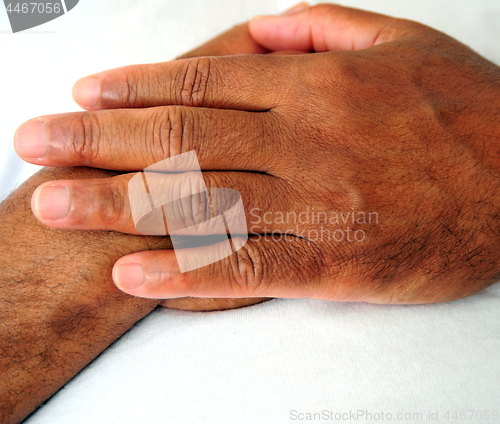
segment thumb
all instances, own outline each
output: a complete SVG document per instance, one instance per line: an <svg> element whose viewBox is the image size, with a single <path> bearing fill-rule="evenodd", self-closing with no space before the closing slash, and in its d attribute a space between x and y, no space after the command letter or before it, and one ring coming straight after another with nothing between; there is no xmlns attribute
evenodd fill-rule
<svg viewBox="0 0 500 424"><path fill-rule="evenodd" d="M261 54L268 53L268 50L257 44L250 34L249 29L248 22L245 22L230 29L210 40L204 44L187 53L186 53L176 59L182 59L205 56L219 56L226 55L249 54Z"/></svg>
<svg viewBox="0 0 500 424"><path fill-rule="evenodd" d="M256 42L270 50L297 50L311 52L316 52L340 50L358 50L368 48L378 44L394 40L419 31L426 27L415 22L394 18L387 16L332 4L321 4L304 8L281 15L273 16L256 16L250 22L249 29Z"/></svg>

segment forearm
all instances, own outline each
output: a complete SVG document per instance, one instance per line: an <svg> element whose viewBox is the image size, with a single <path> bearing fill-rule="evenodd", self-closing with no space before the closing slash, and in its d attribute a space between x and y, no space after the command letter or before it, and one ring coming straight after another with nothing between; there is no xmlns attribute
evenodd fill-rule
<svg viewBox="0 0 500 424"><path fill-rule="evenodd" d="M40 183L54 179L67 178L93 178L107 176L107 172L82 168L72 169L56 169L46 168L33 177L0 205L0 422L5 423L19 423L40 404L54 393L130 327L156 307L157 301L134 298L119 291L111 280L111 269L117 259L126 254L142 250L170 247L168 239L131 236L110 232L74 232L50 229L37 222L33 217L30 208L31 194Z"/></svg>

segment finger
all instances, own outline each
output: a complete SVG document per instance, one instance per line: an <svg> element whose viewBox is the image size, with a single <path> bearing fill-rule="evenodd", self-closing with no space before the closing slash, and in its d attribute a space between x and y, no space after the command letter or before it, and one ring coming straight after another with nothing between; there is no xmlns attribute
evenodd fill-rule
<svg viewBox="0 0 500 424"><path fill-rule="evenodd" d="M83 109L94 110L108 108L118 108L135 107L129 104L127 96L113 91L116 87L123 91L123 81L137 76L138 67L132 67L128 66L109 70L83 78L77 81L73 88L73 98ZM251 37L247 23L243 23L232 28L204 44L181 56L177 59L184 59L205 56L217 56L243 54L262 54L269 51L261 46ZM148 106L158 106L163 105L152 99ZM154 96L154 93L148 90L143 96ZM127 75L131 70L131 76ZM144 84L142 88L148 87Z"/></svg>
<svg viewBox="0 0 500 424"><path fill-rule="evenodd" d="M292 208L290 197L277 178L260 174L230 172L222 173L208 172L198 176L193 173L170 174L150 173L142 187L131 183L134 178L143 181L143 174L126 174L104 179L50 181L37 188L32 197L32 209L36 218L45 225L59 229L116 231L131 234L158 235L181 235L207 236L215 234L226 234L227 226L240 234L284 231L286 226L281 221L271 222L267 217ZM150 214L157 209L159 219L144 221L146 214ZM226 222L211 218L224 214ZM272 200L267 194L273 192ZM237 207L241 198L241 208Z"/></svg>
<svg viewBox="0 0 500 424"><path fill-rule="evenodd" d="M286 67L284 63L268 55L236 55L238 56L201 57L154 64L128 66L99 73L82 79L75 85L74 96L78 103L89 110L123 108L137 108L170 105L179 105L260 111L272 108L276 101L276 95L284 86Z"/></svg>
<svg viewBox="0 0 500 424"><path fill-rule="evenodd" d="M161 107L145 109L81 112L40 117L23 124L16 133L14 142L17 153L25 160L38 165L53 166L86 166L124 171L141 170L155 163L191 150L196 150L202 170L250 170L264 172L269 171L269 159L273 142L278 126L270 132L270 114L204 108L200 109L181 107ZM249 161L249 152L259 152Z"/></svg>
<svg viewBox="0 0 500 424"><path fill-rule="evenodd" d="M297 50L309 52L319 52L341 50L357 50L369 48L375 45L390 41L424 30L425 26L409 21L378 14L332 4L320 4L306 8L302 8L296 12L274 16L257 16L252 19L249 26L251 34L256 41L270 50Z"/></svg>
<svg viewBox="0 0 500 424"><path fill-rule="evenodd" d="M294 5L285 11L283 14L288 14L301 11L306 9L310 7L311 5L310 3L303 1Z"/></svg>
<svg viewBox="0 0 500 424"><path fill-rule="evenodd" d="M134 296L149 298L208 297L230 297L234 298L247 297L278 297L289 298L312 297L326 297L334 294L335 285L331 284L327 292L321 287L322 277L320 273L320 254L314 245L302 239L283 236L250 238L243 246L244 240L236 238L210 246L174 250L142 252L123 257L114 265L113 278L118 288ZM187 266L193 269L186 272L180 272L181 268ZM205 263L209 264L199 268L194 268ZM233 253L225 257L229 251Z"/></svg>
<svg viewBox="0 0 500 424"><path fill-rule="evenodd" d="M205 56L220 56L227 55L250 54L264 54L270 52L257 43L250 34L248 22L245 22L230 29L221 34L204 44L180 56L178 59L184 59Z"/></svg>

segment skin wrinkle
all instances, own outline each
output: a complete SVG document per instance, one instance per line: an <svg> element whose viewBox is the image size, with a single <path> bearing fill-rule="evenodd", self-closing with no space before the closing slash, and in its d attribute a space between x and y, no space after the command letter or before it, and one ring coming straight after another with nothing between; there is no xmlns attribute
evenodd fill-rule
<svg viewBox="0 0 500 424"><path fill-rule="evenodd" d="M247 55L209 59L208 78L205 59L136 68L133 75L140 76L133 103L173 110L173 105L207 106L200 112L196 107L188 110L197 117L180 123L182 150L198 131L204 131L201 160L211 156L224 157L231 137L221 143L207 144L209 135L233 134L248 112L239 113L236 120L223 119L236 111L210 115L209 109L229 108L259 111L256 130L243 143L261 135L262 143L237 150L233 140L233 159L257 151L251 160L276 177L275 191L266 187L267 204L275 204L279 189L294 201L285 207L298 213L308 206L344 212L362 209L377 211L384 220L366 228L367 240L361 243L316 242L308 243L298 237L287 237L286 244L272 243L267 236L259 245L255 237L239 255L192 273L175 276L170 255L151 253L149 265L165 264L152 270L165 281L155 281L156 288L163 287L163 296L216 294L228 296L269 295L284 297L312 296L331 300L408 303L447 302L471 294L493 283L499 273L500 182L489 169L499 169L498 147L491 142L491 133L500 131L498 124L500 70L461 44L425 26L396 20L392 31L387 31L387 18L335 6L334 11L345 13L340 33L331 38L339 48L358 47L383 36L389 38L385 44L363 50L280 57ZM85 334L94 328L84 329L88 321L101 322L98 311L72 299L75 309L83 308L76 326ZM172 143L179 119L169 112L168 154L173 152ZM129 130L150 128L140 119L152 117L132 111L138 118L123 126ZM109 308L119 297L102 295L86 300ZM146 150L140 151L144 160L155 158L155 138L146 140ZM162 69L171 89L152 90ZM42 289L36 294L48 303L56 288ZM55 315L64 321L60 327L74 328L75 321L64 322L68 309ZM258 184L241 197L257 197L264 187ZM348 33L358 26L359 43ZM258 150L264 142L271 146L269 151ZM104 255L108 271L113 257ZM322 6L307 10L317 13L326 9ZM297 230L304 233L312 227L304 225ZM89 283L93 276L77 274ZM119 247L117 251L126 255L128 249ZM138 140L125 139L129 147ZM105 166L115 166L111 156ZM309 37L317 37L309 25ZM116 107L132 106L117 102ZM239 189L234 179L230 186Z"/></svg>
<svg viewBox="0 0 500 424"><path fill-rule="evenodd" d="M152 142L160 147L163 152L163 158L171 157L175 155L175 151L172 134L173 132L173 127L172 122L170 116L170 110L167 110L168 117L162 120L161 117L166 113L159 114L155 114L155 118L153 120L153 131L152 129L153 137Z"/></svg>
<svg viewBox="0 0 500 424"><path fill-rule="evenodd" d="M126 103L133 105L135 104L136 95L136 91L135 88L138 84L130 79L133 77L133 74L126 73L125 76L125 85L126 91L125 95Z"/></svg>
<svg viewBox="0 0 500 424"><path fill-rule="evenodd" d="M3 422L10 422L20 409L39 402L51 394L55 384L62 384L61 375L73 375L127 328L127 322L131 325L130 317L143 315L154 308L155 302L134 299L119 292L109 280L104 284L96 271L100 267L110 273L110 267L117 258L130 250L140 240L139 250L146 248L146 238L119 235L110 233L72 232L48 229L35 222L29 208L29 198L34 187L44 178L48 180L59 177L80 177L107 173L100 171L70 170L52 170L46 169L32 178L0 205L0 214L5 218L0 221L0 229L16 229L14 234L10 231L0 231L0 240L2 273L0 281L2 305L9 305L11 313L2 312L2 325L0 329L1 346L0 369L3 377L0 386L0 409ZM39 243L24 243L26 239L37 240L40 234L51 234L43 249L45 257L39 257ZM37 396L26 396L33 391L33 379L38 382L45 381L45 388L37 391ZM162 241L155 239L147 242L157 249ZM72 360L61 363L61 355L71 355ZM124 318L114 317L111 313L113 309L121 313ZM17 395L26 397L12 401L10 397ZM81 284L68 285L68 274L71 280ZM131 305L148 305L141 308L127 306L127 302ZM12 368L13 363L20 364L22 368ZM81 352L77 346L82 344L86 347Z"/></svg>
<svg viewBox="0 0 500 424"><path fill-rule="evenodd" d="M199 86L194 93L198 94L201 90L201 95L200 104L203 105L205 104L206 88L207 85L210 84L211 78L211 74L212 68L211 63L212 63L210 59L208 59L207 62L206 68L207 68L205 72L206 74L206 81L207 82L203 83L203 73L201 73L200 77Z"/></svg>
<svg viewBox="0 0 500 424"><path fill-rule="evenodd" d="M182 85L180 86L179 97L182 105L195 107L199 106L203 108L205 100L207 82L208 84L207 76L210 71L211 58L196 58L195 60L187 61L183 75Z"/></svg>

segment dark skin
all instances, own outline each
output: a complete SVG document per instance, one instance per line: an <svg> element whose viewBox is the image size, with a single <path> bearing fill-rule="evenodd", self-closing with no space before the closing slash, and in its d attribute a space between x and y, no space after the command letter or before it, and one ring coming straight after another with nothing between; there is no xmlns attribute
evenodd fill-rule
<svg viewBox="0 0 500 424"><path fill-rule="evenodd" d="M143 237L108 231L69 231L51 228L42 224L33 217L30 205L32 194L36 187L45 182L56 179L83 179L108 178L118 173L88 168L44 168L21 186L0 205L0 331L0 422L7 424L19 423L51 396L121 335L158 306L198 311L207 311L241 307L260 302L264 298L230 299L183 298L164 300L139 299L121 292L112 282L111 271L115 262L124 255L145 250L172 249L169 237ZM249 38L247 25L239 25L187 55L231 53L259 49Z"/></svg>
<svg viewBox="0 0 500 424"><path fill-rule="evenodd" d="M135 298L118 290L111 280L111 272L114 262L124 255L145 250L170 249L171 245L169 238L133 236L115 232L69 231L52 229L39 223L31 214L30 201L33 190L41 183L56 178L92 178L112 175L106 171L84 168L45 168L27 181L0 205L0 285L1 289L0 316L0 376L0 423L18 423L75 375L115 340L159 305L188 310L208 310L234 308L256 303L263 299L173 299L166 301Z"/></svg>
<svg viewBox="0 0 500 424"><path fill-rule="evenodd" d="M33 163L55 166L91 166L135 173L163 159L195 150L207 188L231 188L240 192L248 222L248 233L254 235L235 255L183 273L173 252L141 252L119 259L112 274L116 285L129 294L147 298L262 296L384 303L427 303L451 301L474 293L494 283L500 274L500 144L500 68L449 36L417 23L325 3L291 14L251 20L251 35L270 50L292 49L315 53L290 56L246 55L200 58L116 69L95 74L77 85L75 96L88 112L40 117L21 126L18 148L27 140L36 140L44 152L19 152L23 158ZM130 209L128 183L131 173L83 184L56 180L38 189L32 206L41 222L57 228L112 230L137 233ZM46 188L59 185L66 194L64 216L50 216L54 198ZM98 82L99 90L91 93L89 81ZM296 221L301 214L306 214L306 221Z"/></svg>
<svg viewBox="0 0 500 424"><path fill-rule="evenodd" d="M113 108L138 109L45 118L53 143L46 157L22 155L33 163L58 166L88 165L135 172L163 158L169 142L177 153L197 148L202 169L259 171L205 175L209 186L234 187L240 191L248 211L255 205L263 212L284 210L301 213L309 204L326 211L379 211L381 224L368 227L366 243L309 242L298 236L278 244L269 239L253 240L233 257L184 275L176 272L173 252L154 244L165 239L139 237L136 253L131 256L129 238L116 254L106 245L102 275L98 271L96 285L108 282L104 289L88 290L88 272L71 286L76 276L58 270L49 282L37 270L42 266L47 273L56 259L71 270L75 263L66 261L68 257L78 258L77 271L100 251L87 240L78 239L76 246L43 253L42 264L34 268L23 218L9 223L17 225L19 241L10 234L3 244L5 263L10 267L19 259L19 275L6 275L5 298L20 296L23 280L32 283L15 305L27 313L6 316L6 363L9 422L17 422L79 370L128 327L158 305L158 300L120 301L109 280L110 264L122 255L142 263L149 275L143 288L127 292L144 298L194 296L244 297L253 296L311 297L341 301L366 301L382 303L421 303L447 301L467 296L493 283L500 272L499 237L500 189L498 151L499 69L454 40L420 25L324 4L301 13L296 22L275 22L279 34L268 34L254 22L254 31L269 50L340 51L344 52L276 58L252 55L188 61L118 70L100 74L105 90L90 110ZM88 196L94 209L81 216L82 207L75 207L66 221L55 222L39 217L43 223L55 227L81 229L94 220L86 229L133 231L127 210L110 210L110 196L126 198L126 192L119 192L127 176L99 173L78 175L78 171L53 172L26 188L27 193L46 180L71 181L76 205ZM156 116L168 131L166 139L127 139L123 149L107 149L107 142L122 134L145 135L139 131ZM48 299L37 322L33 325L33 283L41 282L40 303ZM266 53L243 34L247 53ZM328 39L319 34L324 16L325 28L339 31ZM78 133L82 122L90 123L94 132ZM74 306L71 310L57 299L60 292ZM6 212L13 213L18 198L8 200ZM54 316L65 331L51 331ZM27 328L17 340L11 335L19 326ZM26 191L21 216L28 216ZM62 363L46 351L56 348ZM110 222L99 220L108 213L116 218ZM75 357L74 352L82 352L82 343L90 350ZM74 180L94 178L93 184ZM298 33L293 25L306 23ZM101 315L101 308L116 316ZM175 105L158 114L164 105ZM266 203L272 192L273 204ZM135 132L126 125L137 125ZM219 147L225 154L214 154ZM16 243L25 250L11 247Z"/></svg>
<svg viewBox="0 0 500 424"><path fill-rule="evenodd" d="M0 349L0 372L2 376L0 387L0 422L5 423L18 423L83 368L111 343L157 306L159 302L152 300L140 300L123 294L112 284L111 271L114 262L123 254L153 248L169 248L168 239L146 237L132 237L112 232L71 232L51 229L38 223L31 214L30 201L33 190L39 183L56 177L75 178L90 178L109 174L103 171L80 168L68 169L56 169L46 168L27 181L0 205L0 259L1 279L0 338L2 342Z"/></svg>

